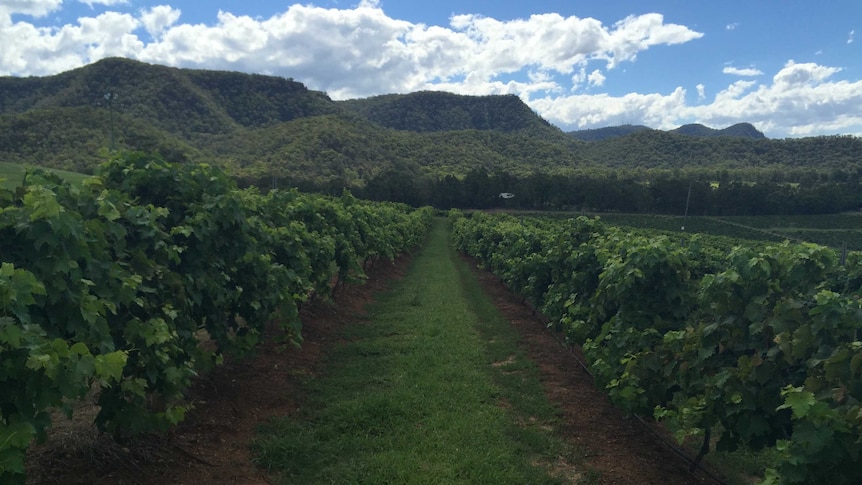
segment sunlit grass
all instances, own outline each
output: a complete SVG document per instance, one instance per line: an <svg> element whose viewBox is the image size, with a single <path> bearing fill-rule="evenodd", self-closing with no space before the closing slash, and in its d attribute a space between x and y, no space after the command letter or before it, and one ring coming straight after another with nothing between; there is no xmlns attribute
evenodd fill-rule
<svg viewBox="0 0 862 485"><path fill-rule="evenodd" d="M379 298L364 322L348 326L344 333L345 341L329 355L325 377L308 383L308 400L300 416L278 419L263 427L255 447L259 464L281 474L283 483L532 483L570 483L573 477L560 474L560 462L579 464L577 454L553 435L555 411L546 399L533 364L518 351L515 330L501 318L472 275L447 244L444 222L438 220L428 246L417 256L407 276Z"/></svg>
<svg viewBox="0 0 862 485"><path fill-rule="evenodd" d="M11 189L20 185L23 180L28 167L24 165L5 162L0 162L0 187ZM85 174L55 169L48 169L73 184L80 184L90 176Z"/></svg>

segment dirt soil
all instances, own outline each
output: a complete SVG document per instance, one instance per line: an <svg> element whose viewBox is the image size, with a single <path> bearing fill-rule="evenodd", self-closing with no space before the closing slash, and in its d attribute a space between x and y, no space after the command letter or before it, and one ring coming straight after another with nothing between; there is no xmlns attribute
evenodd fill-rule
<svg viewBox="0 0 862 485"><path fill-rule="evenodd" d="M555 334L547 328L546 319L530 308L503 286L499 278L486 271L479 270L471 260L464 258L474 271L483 287L501 312L521 332L523 349L539 368L542 381L549 399L561 410L561 425L557 432L571 443L588 451L587 465L600 473L600 483L610 485L636 484L640 485L711 484L720 483L707 474L718 475L714 470L689 473L689 463L665 444L663 440L672 442L666 431L652 424L648 427L635 418L626 418L623 413L612 405L606 395L595 386L592 378L579 362L586 362L579 349L566 348Z"/></svg>
<svg viewBox="0 0 862 485"><path fill-rule="evenodd" d="M258 356L218 368L189 392L195 406L182 425L166 436L145 438L123 446L98 433L91 427L92 413L84 409L73 420L57 423L47 443L33 447L28 457L28 484L106 484L110 485L133 484L159 485L168 484L272 484L275 480L253 464L249 448L257 427L269 418L297 412L302 401L302 382L318 374L328 347L338 339L340 328L358 320L375 294L403 275L410 259L401 257L395 264L379 263L370 269L367 284L340 288L334 303L307 304L302 312L304 342L300 349L266 346ZM687 472L688 464L665 446L638 421L624 418L594 386L589 376L535 314L502 286L495 276L476 269L480 281L506 317L522 332L524 349L538 365L549 397L561 410L560 434L582 449L590 450L586 463L600 473L603 484L695 484L716 482Z"/></svg>
<svg viewBox="0 0 862 485"><path fill-rule="evenodd" d="M297 412L300 408L302 383L318 373L327 348L338 338L340 328L358 319L369 302L392 281L404 275L410 258L402 257L392 263L382 260L366 270L368 277L366 284L338 286L334 301L306 303L300 313L304 341L300 348L267 345L254 357L220 366L190 390L189 397L195 406L179 427L166 436L146 437L124 446L97 432L91 424L96 411L93 407L78 410L73 420L56 422L47 443L33 447L27 458L28 484L87 485L161 485L174 484L251 485L275 483L273 479L254 465L249 448L257 427L271 418Z"/></svg>

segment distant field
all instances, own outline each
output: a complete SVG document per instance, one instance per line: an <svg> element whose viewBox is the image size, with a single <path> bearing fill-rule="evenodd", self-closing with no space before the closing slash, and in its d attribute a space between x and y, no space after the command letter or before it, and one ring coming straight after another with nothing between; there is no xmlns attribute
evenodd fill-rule
<svg viewBox="0 0 862 485"><path fill-rule="evenodd" d="M763 229L748 225L729 223L718 218L710 217L690 217L644 214L596 214L604 221L614 225L688 233L693 234L698 233L752 240L781 242L786 236L767 232Z"/></svg>
<svg viewBox="0 0 862 485"><path fill-rule="evenodd" d="M813 229L822 230L862 230L862 213L848 213L844 214L792 216L725 217L722 219L753 227L786 230L796 229L809 230Z"/></svg>
<svg viewBox="0 0 862 485"><path fill-rule="evenodd" d="M862 251L862 215L850 214L791 216L712 217L688 217L683 224L683 217L642 214L599 214L603 221L616 225L672 231L681 231L684 224L686 233L702 233L744 239L779 242L784 240L812 242L841 249L846 244L848 250Z"/></svg>
<svg viewBox="0 0 862 485"><path fill-rule="evenodd" d="M862 214L851 214L814 215L804 216L773 216L751 217L731 217L723 219L731 222L761 229L784 236L791 239L798 239L840 248L846 243L848 250L862 251Z"/></svg>
<svg viewBox="0 0 862 485"><path fill-rule="evenodd" d="M0 162L0 187L11 189L20 184L28 167L18 164L4 162ZM84 174L60 170L51 169L51 171L59 175L71 183L80 183L90 176Z"/></svg>

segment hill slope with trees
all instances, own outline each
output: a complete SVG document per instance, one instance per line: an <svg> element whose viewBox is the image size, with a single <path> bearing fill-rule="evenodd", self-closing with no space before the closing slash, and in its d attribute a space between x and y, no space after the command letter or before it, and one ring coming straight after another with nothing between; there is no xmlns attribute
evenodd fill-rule
<svg viewBox="0 0 862 485"><path fill-rule="evenodd" d="M550 123L539 117L515 95L493 96L465 96L442 92L423 91L404 95L385 95L353 100L348 100L341 103L344 107L381 126L398 130L418 132L433 132L467 130L490 130L508 132L535 130L548 130L555 132L560 130L551 127Z"/></svg>
<svg viewBox="0 0 862 485"><path fill-rule="evenodd" d="M666 132L691 136L708 138L725 137L730 137L756 139L766 139L765 135L749 123L738 123L723 129L715 129L699 124L687 124ZM663 130L655 130L642 125L632 125L628 124L594 129L577 130L567 133L574 138L583 141L601 141L614 138L618 138L643 131L659 132Z"/></svg>
<svg viewBox="0 0 862 485"><path fill-rule="evenodd" d="M433 195L450 186L466 190L468 179L516 180L521 187L564 178L558 187L582 186L587 179L593 193L617 193L621 181L648 188L672 179L686 186L691 179L709 183L770 183L808 186L862 181L862 139L846 136L779 140L767 139L751 125L745 123L718 130L691 124L667 132L639 126L612 127L567 134L542 119L517 96L467 96L438 92L384 95L338 102L291 79L234 72L181 69L113 58L53 76L24 78L0 77L0 161L87 172L107 159L113 150L156 152L171 162L203 162L222 167L245 184L287 184L338 194L344 186L356 191L367 189L371 197L432 200L459 198ZM529 206L546 206L552 195L547 193ZM631 199L624 207L645 206ZM619 196L624 198L637 191L625 190ZM508 182L496 184L507 192Z"/></svg>

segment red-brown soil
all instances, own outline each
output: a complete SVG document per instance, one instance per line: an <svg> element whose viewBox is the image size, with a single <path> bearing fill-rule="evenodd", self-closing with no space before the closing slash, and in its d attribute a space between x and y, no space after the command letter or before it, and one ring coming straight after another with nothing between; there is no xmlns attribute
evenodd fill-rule
<svg viewBox="0 0 862 485"><path fill-rule="evenodd" d="M247 485L273 483L265 473L254 465L249 448L257 427L272 417L287 415L297 411L301 402L302 382L318 373L321 359L341 328L361 316L367 303L393 280L402 277L410 258L402 257L393 264L382 260L367 270L368 278L365 284L338 286L334 301L305 304L301 312L303 342L300 348L266 344L256 356L219 367L190 390L189 399L196 404L183 423L167 436L144 438L126 446L117 445L109 437L98 434L87 422L92 422L93 410L81 409L75 421L56 424L48 443L34 447L28 457L28 484L87 485L95 484L116 485L157 485L178 484Z"/></svg>
<svg viewBox="0 0 862 485"><path fill-rule="evenodd" d="M95 432L84 420L93 418L84 409L75 420L57 424L48 443L34 447L28 457L28 484L145 484L149 485L178 484L267 484L273 481L253 464L249 448L257 427L271 417L287 415L297 411L302 401L302 382L320 372L322 359L331 343L337 340L340 328L357 320L376 293L404 274L408 259L403 257L394 264L379 263L369 270L369 279L365 285L341 287L334 302L309 304L302 311L304 341L301 348L264 347L257 357L226 364L201 381L189 393L195 407L184 423L167 436L146 438L123 447ZM561 410L560 435L588 453L587 464L600 473L603 484L698 484L712 481L687 473L688 464L667 448L638 421L624 418L594 386L590 377L546 328L542 320L503 287L492 274L476 270L478 278L502 312L522 332L524 349L538 366L549 397Z"/></svg>
<svg viewBox="0 0 862 485"><path fill-rule="evenodd" d="M662 429L648 428L635 418L626 418L620 410L612 406L605 394L596 388L590 375L580 364L584 359L577 349L567 349L547 327L544 318L533 311L501 284L500 279L488 272L476 269L475 273L486 292L493 300L500 311L520 332L525 353L537 364L548 398L561 410L561 425L557 432L570 442L588 451L587 465L600 473L602 484L700 484L717 482L699 469L694 475L688 471L689 463L669 448L653 433L663 434ZM468 260L468 264L475 268L475 264Z"/></svg>

